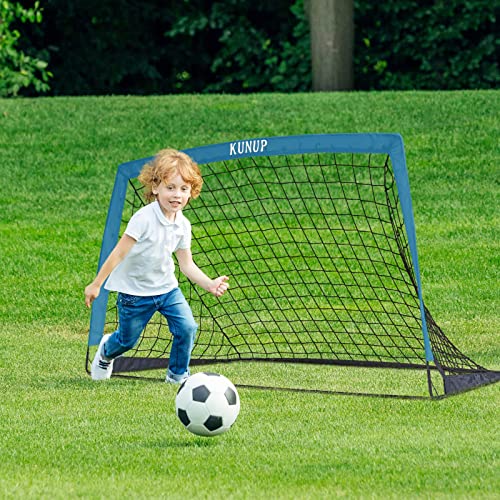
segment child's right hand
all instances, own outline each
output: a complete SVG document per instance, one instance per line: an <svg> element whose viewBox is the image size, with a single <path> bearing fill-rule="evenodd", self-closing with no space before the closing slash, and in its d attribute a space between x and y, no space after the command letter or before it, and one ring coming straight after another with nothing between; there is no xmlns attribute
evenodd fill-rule
<svg viewBox="0 0 500 500"><path fill-rule="evenodd" d="M90 283L85 289L85 305L89 308L94 300L97 298L100 292L100 286L97 285L93 283Z"/></svg>

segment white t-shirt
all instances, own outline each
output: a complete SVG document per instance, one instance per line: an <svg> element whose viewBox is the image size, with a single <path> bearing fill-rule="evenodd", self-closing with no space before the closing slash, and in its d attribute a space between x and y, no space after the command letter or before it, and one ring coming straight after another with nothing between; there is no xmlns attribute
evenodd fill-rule
<svg viewBox="0 0 500 500"><path fill-rule="evenodd" d="M188 249L191 245L191 224L181 212L177 212L174 224L167 220L156 200L137 211L132 217L128 223L125 233L137 241L121 263L111 273L105 285L106 290L116 291L139 296L163 295L179 285L174 273L175 265L171 254L179 249Z"/></svg>

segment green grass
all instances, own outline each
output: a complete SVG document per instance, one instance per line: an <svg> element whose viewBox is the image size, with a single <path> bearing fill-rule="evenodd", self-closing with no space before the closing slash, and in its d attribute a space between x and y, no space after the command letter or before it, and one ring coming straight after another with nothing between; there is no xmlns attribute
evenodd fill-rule
<svg viewBox="0 0 500 500"><path fill-rule="evenodd" d="M0 351L0 498L114 497L119 498L287 498L376 497L497 498L500 490L499 461L499 384L440 401L416 401L240 389L242 408L237 423L228 434L208 440L187 434L173 412L175 389L159 382L115 379L103 384L91 383L84 369L89 314L83 304L83 289L95 273L106 212L118 163L148 156L167 146L182 148L253 137L336 132L400 132L404 138L412 193L425 301L440 327L465 354L488 367L499 369L500 284L499 131L500 92L477 92L313 94L282 95L0 99L0 166L3 178L0 194L1 318ZM219 365L216 369L238 382L258 376L254 365ZM297 375L290 367L276 367L274 375L287 380ZM341 369L335 377L350 377Z"/></svg>

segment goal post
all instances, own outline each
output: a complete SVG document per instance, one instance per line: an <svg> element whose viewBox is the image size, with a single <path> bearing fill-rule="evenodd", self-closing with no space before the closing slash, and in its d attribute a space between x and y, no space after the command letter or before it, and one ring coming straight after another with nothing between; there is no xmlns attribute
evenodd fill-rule
<svg viewBox="0 0 500 500"><path fill-rule="evenodd" d="M193 255L198 265L209 275L230 275L231 289L219 300L180 277L179 281L199 325L191 365L234 362L272 362L311 365L417 370L425 373L430 397L439 397L497 381L500 373L485 369L462 354L440 330L423 302L415 227L403 140L399 134L374 133L370 134L328 134L246 139L183 150L199 164L205 181L201 195L183 210L193 226ZM151 157L120 164L117 172L105 226L99 262L99 269L113 248L130 217L146 203L136 176ZM146 327L136 348L114 361L114 374L166 368L171 340L166 322L157 314ZM98 344L104 332L116 329L116 309L111 296L104 288L92 307L86 362L88 371L92 347Z"/></svg>

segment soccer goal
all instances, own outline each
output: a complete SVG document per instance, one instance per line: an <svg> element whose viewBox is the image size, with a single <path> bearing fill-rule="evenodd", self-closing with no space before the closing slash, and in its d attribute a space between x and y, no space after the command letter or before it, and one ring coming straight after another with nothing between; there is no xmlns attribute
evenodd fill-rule
<svg viewBox="0 0 500 500"><path fill-rule="evenodd" d="M249 139L184 150L200 165L204 180L203 193L183 210L192 224L193 238L192 250L195 261L209 276L230 275L230 290L219 300L179 276L180 285L192 308L199 326L191 366L223 363L235 370L237 384L302 390L302 380L313 380L307 389L337 392L369 393L374 372L393 379L411 371L423 383L426 397L441 397L500 380L500 372L484 369L459 351L437 325L423 301L411 198L402 137L396 134L329 134ZM119 165L102 241L99 267L105 261L133 213L145 204L137 176L149 157ZM137 346L114 362L114 375L139 373L167 368L171 338L165 320L157 314L146 327ZM115 300L104 288L92 308L86 363L88 372L93 353L104 332L113 332L117 325ZM339 381L356 379L362 388L338 387ZM382 394L394 392L383 385L373 391ZM259 374L256 381L244 379L255 373ZM314 385L317 379L328 386Z"/></svg>

